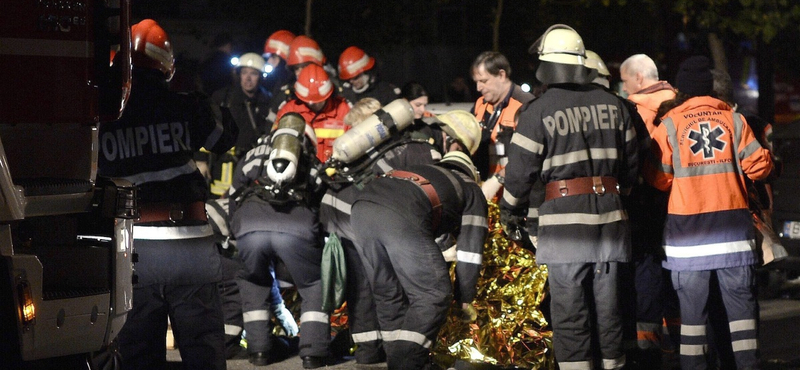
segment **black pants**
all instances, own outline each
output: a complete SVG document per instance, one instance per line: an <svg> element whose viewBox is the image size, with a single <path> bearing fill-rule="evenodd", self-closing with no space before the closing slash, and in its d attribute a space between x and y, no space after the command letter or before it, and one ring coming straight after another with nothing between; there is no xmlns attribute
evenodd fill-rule
<svg viewBox="0 0 800 370"><path fill-rule="evenodd" d="M433 234L418 223L413 223L389 208L369 202L356 202L352 207L351 221L357 237L356 244L363 261L367 277L375 297L376 309L389 368L394 370L407 369L422 369L428 361L429 350L446 318L447 311L452 301L452 289L448 268Z"/></svg>
<svg viewBox="0 0 800 370"><path fill-rule="evenodd" d="M614 262L594 263L547 264L550 288L554 354L561 368L580 369L593 369L593 363L603 369L619 369L625 364L622 342L622 317L619 307L619 263ZM598 349L592 346L593 338L598 344Z"/></svg>
<svg viewBox="0 0 800 370"><path fill-rule="evenodd" d="M166 285L154 284L133 288L133 308L128 312L126 322L118 336L122 358L122 368L147 370L158 369L166 369L166 334L168 317L180 352L184 369L226 369L226 360L223 350L223 321L219 294L215 282L201 285Z"/></svg>

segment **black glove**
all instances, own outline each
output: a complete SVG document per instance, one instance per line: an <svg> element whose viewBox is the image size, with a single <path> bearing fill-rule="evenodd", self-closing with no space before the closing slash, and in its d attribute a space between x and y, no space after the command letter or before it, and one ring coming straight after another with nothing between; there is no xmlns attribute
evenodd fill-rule
<svg viewBox="0 0 800 370"><path fill-rule="evenodd" d="M517 241L522 240L524 230L526 221L524 215L514 214L512 210L504 208L501 208L500 213L500 222L504 232L509 239Z"/></svg>

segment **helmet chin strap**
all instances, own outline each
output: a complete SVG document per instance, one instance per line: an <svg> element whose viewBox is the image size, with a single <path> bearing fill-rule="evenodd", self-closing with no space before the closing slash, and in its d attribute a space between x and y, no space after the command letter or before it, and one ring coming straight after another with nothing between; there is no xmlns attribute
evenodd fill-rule
<svg viewBox="0 0 800 370"><path fill-rule="evenodd" d="M353 88L353 91L356 93L362 93L367 90L370 86L370 82L368 81L369 82L365 83L363 87L358 89L357 90L354 86Z"/></svg>

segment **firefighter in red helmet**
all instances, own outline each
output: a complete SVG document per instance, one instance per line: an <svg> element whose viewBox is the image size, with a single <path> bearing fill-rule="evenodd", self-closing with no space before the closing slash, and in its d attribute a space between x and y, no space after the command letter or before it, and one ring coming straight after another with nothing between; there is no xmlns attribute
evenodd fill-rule
<svg viewBox="0 0 800 370"><path fill-rule="evenodd" d="M263 56L267 64L266 68L267 76L262 82L263 86L275 96L277 92L277 90L291 83L294 79L294 74L287 69L287 62L290 51L290 46L292 42L296 37L294 33L286 30L280 30L271 34L265 42L262 56Z"/></svg>
<svg viewBox="0 0 800 370"><path fill-rule="evenodd" d="M342 52L339 59L338 68L339 78L344 82L342 85L342 94L349 102L354 103L366 97L376 98L383 106L400 97L400 89L390 84L379 79L375 67L376 61L363 50L355 46L350 46Z"/></svg>
<svg viewBox="0 0 800 370"><path fill-rule="evenodd" d="M285 113L294 112L300 114L308 124L314 128L318 145L317 155L320 160L324 162L330 157L334 140L346 131L344 116L351 110L344 98L334 94L335 86L328 75L322 67L316 64L311 64L303 68L294 85L296 97L285 104L277 114L278 121Z"/></svg>
<svg viewBox="0 0 800 370"><path fill-rule="evenodd" d="M153 20L148 19L132 26L133 72L130 100L120 119L100 127L98 175L127 179L139 188L140 218L134 224L134 247L138 256L136 267L138 282L133 288L132 307L118 336L123 369L152 369L166 367L166 332L168 319L172 326L185 368L200 369L225 369L223 318L217 284L221 278L220 255L214 243L214 236L205 212L207 185L192 159L193 153L202 146L214 153L222 154L235 144L238 130L233 122L215 120L209 103L199 94L180 94L169 91L167 83L175 71L173 49L167 33Z"/></svg>

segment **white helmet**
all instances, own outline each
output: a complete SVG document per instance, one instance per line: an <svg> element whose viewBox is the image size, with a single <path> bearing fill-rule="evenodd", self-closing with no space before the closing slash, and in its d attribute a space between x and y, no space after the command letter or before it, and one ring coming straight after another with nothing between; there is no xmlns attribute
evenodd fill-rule
<svg viewBox="0 0 800 370"><path fill-rule="evenodd" d="M265 69L266 63L263 57L255 53L247 53L241 56L236 67L238 69L242 67L248 67L253 68L257 70L261 73L265 73Z"/></svg>
<svg viewBox="0 0 800 370"><path fill-rule="evenodd" d="M586 50L586 59L584 65L589 68L596 70L600 76L605 77L609 77L611 76L610 72L605 64L599 55L593 51L589 50Z"/></svg>
<svg viewBox="0 0 800 370"><path fill-rule="evenodd" d="M540 60L554 63L576 65L583 65L586 58L585 46L581 37L573 28L563 24L555 24L548 28L540 38L533 44L529 50L530 54L536 52L539 56Z"/></svg>
<svg viewBox="0 0 800 370"><path fill-rule="evenodd" d="M440 165L449 168L453 168L458 170L466 175L471 177L476 182L480 180L479 174L470 157L465 153L458 150L447 152L439 162Z"/></svg>

